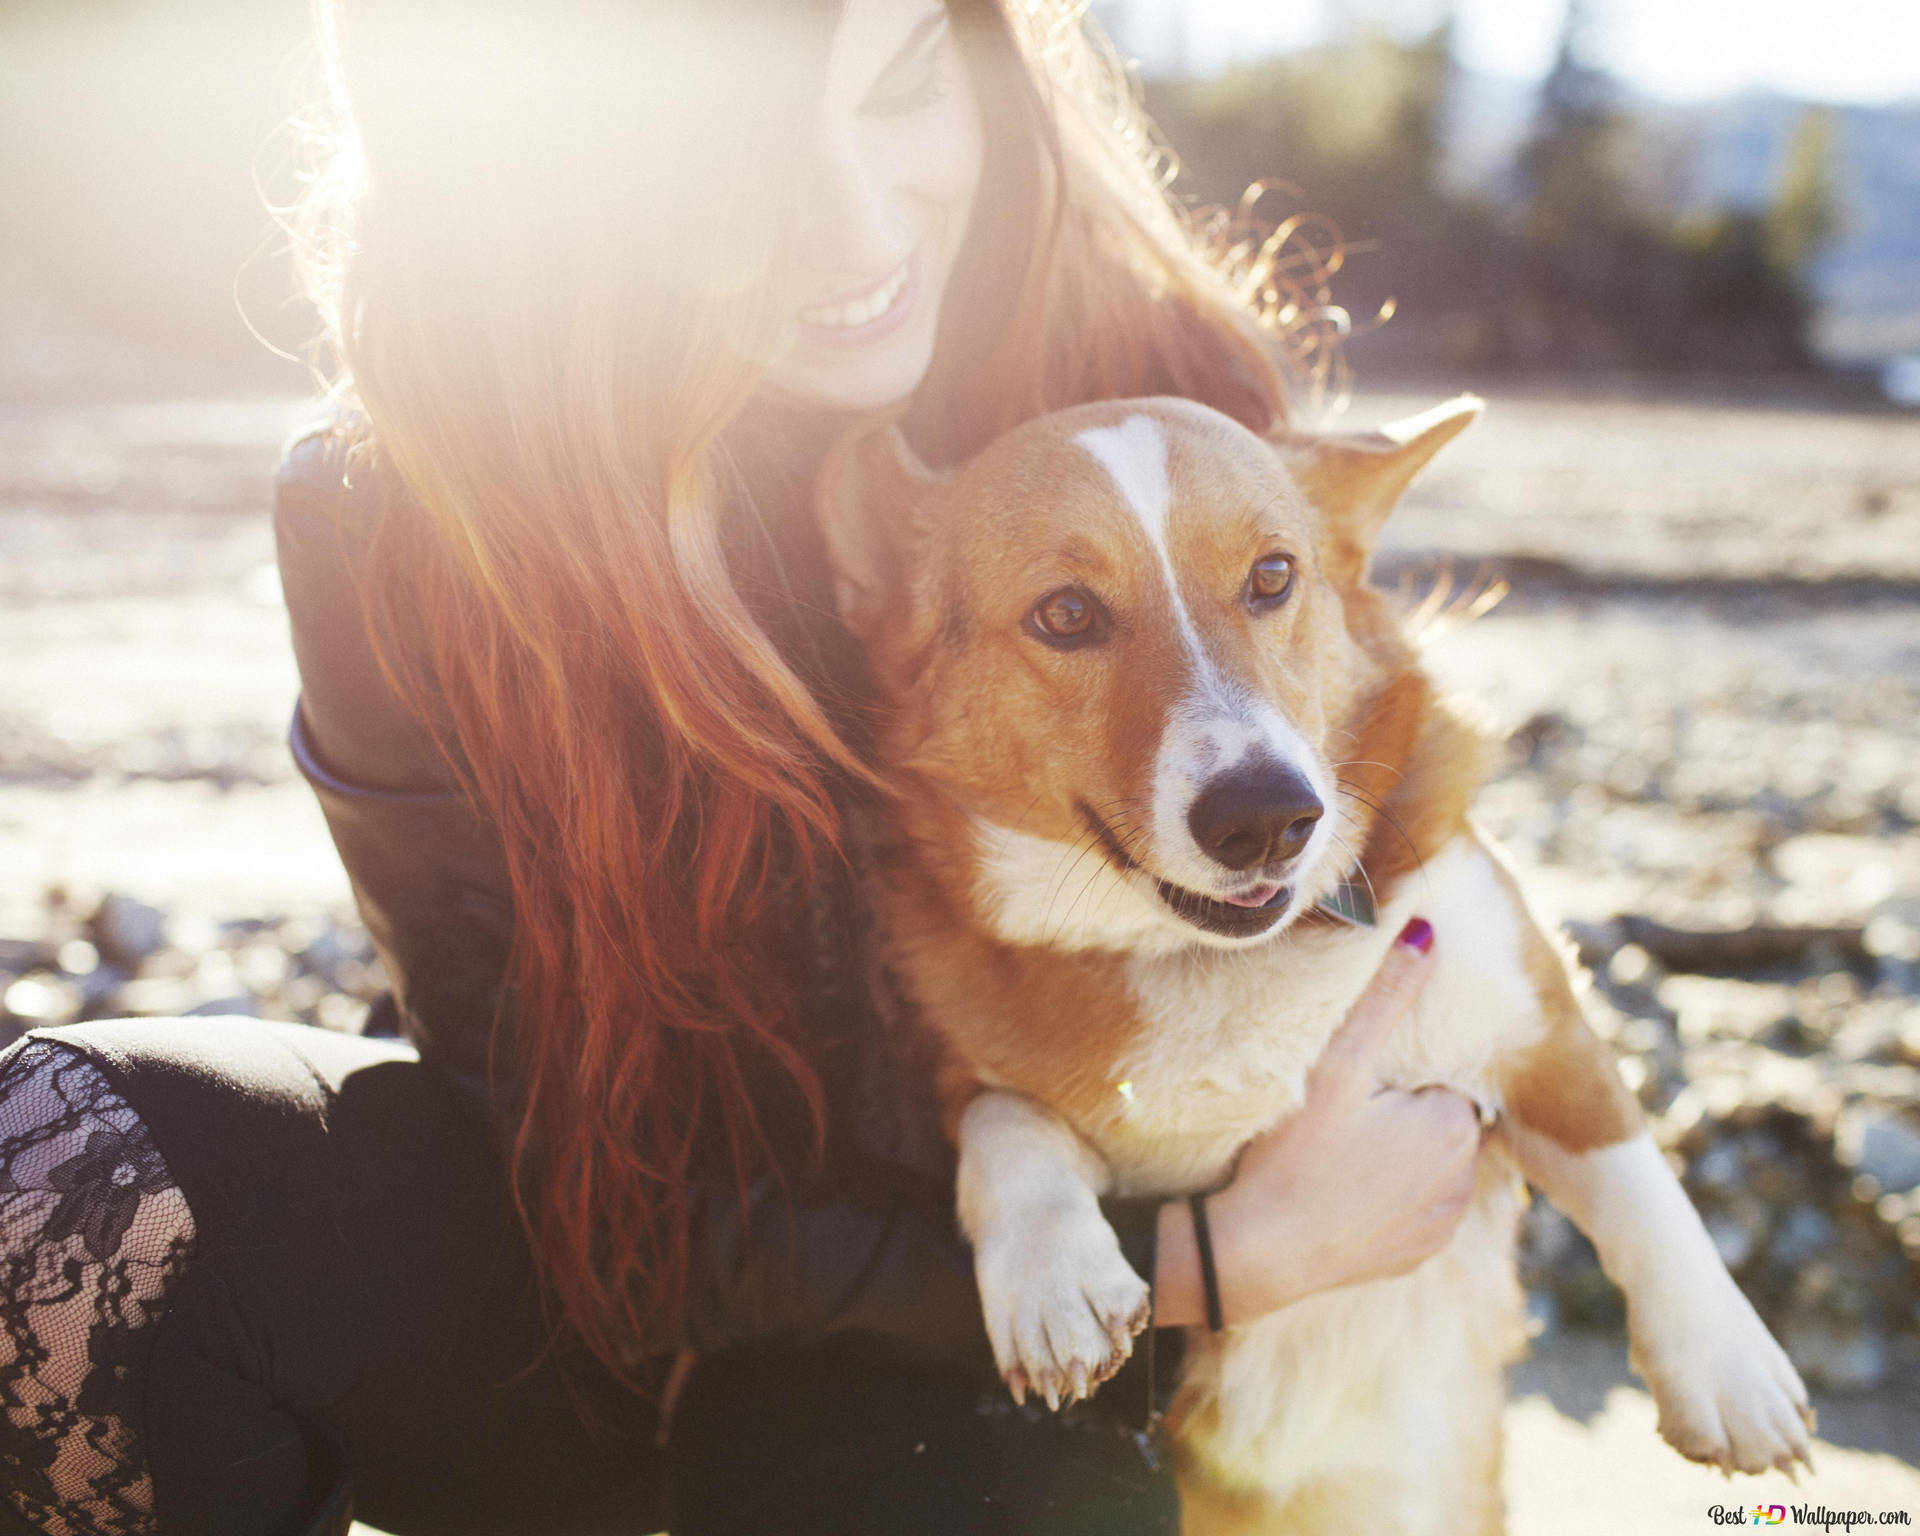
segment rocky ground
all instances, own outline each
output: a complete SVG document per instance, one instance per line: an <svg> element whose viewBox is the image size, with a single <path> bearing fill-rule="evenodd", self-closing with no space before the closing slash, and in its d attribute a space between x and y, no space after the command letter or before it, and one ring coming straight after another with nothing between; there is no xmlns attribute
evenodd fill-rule
<svg viewBox="0 0 1920 1536"><path fill-rule="evenodd" d="M1454 605L1431 629L1431 661L1511 743L1481 811L1593 972L1592 1008L1730 1264L1817 1389L1828 1439L1817 1494L1831 1507L1920 1510L1920 776L1920 420L1760 389L1743 398L1619 398L1536 390L1500 395L1396 521L1381 571L1417 599L1444 572ZM319 819L282 746L295 686L262 510L276 445L301 408L287 399L0 408L0 1030L101 1014L253 1011L352 1030L382 984ZM1576 1232L1542 1206L1529 1222L1525 1261L1541 1338L1516 1383L1510 1478L1517 1530L1705 1529L1712 1502L1752 1500L1776 1479L1728 1488L1652 1445L1649 1404L1625 1380L1617 1301ZM1378 420L1428 401L1381 397L1355 414ZM1511 590L1482 617L1461 616L1499 583Z"/></svg>

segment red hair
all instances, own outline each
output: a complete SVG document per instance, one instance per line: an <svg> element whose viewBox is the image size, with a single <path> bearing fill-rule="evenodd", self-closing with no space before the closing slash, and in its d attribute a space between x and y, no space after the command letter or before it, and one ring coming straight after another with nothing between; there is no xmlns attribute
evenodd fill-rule
<svg viewBox="0 0 1920 1536"><path fill-rule="evenodd" d="M364 0L344 34L323 4L341 130L314 185L301 249L342 372L410 503L381 529L374 563L375 634L418 636L386 648L400 686L419 701L464 789L499 828L516 903L506 987L524 1114L514 1147L517 1196L550 1297L586 1344L618 1376L672 1326L684 1300L689 1254L686 1191L698 1137L726 1147L744 1196L746 1179L779 1165L770 1111L793 1110L818 1138L826 1116L815 1065L791 1024L795 981L778 957L787 914L838 849L837 786L867 775L834 699L836 683L784 636L796 568L816 557L800 452L754 407L756 313L751 282L719 292L711 273L771 267L783 209L773 146L807 108L790 61L830 33L831 7L774 8L789 19L812 15L812 32L765 44L766 8L573 3L510 6L511 40L485 36L470 2L438 17L448 0ZM1254 315L1268 270L1223 271L1164 194L1163 165L1123 79L1065 1L1001 9L995 0L949 0L988 130L986 173L912 428L924 453L962 457L1023 417L1088 399L1178 393L1264 428L1284 411L1272 337ZM646 103L623 62L664 50L674 27L725 24L741 10L753 26L675 54L676 74ZM450 63L453 86L398 85L402 61L462 48ZM786 72L743 90L739 76L783 54ZM723 58L710 79L686 79L685 59ZM762 102L761 122L739 122L734 103Z"/></svg>

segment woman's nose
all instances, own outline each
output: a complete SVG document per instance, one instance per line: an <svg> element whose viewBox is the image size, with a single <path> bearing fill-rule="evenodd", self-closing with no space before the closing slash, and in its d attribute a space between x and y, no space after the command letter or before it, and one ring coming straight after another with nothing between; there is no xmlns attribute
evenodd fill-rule
<svg viewBox="0 0 1920 1536"><path fill-rule="evenodd" d="M803 265L832 276L857 279L884 276L908 254L910 232L898 192L883 162L863 150L857 131L822 132L811 148L803 184L798 255Z"/></svg>

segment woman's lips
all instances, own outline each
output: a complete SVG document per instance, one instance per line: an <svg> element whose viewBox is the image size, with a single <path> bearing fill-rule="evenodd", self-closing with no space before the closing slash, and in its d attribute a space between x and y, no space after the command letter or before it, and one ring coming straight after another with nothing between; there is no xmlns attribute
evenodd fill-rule
<svg viewBox="0 0 1920 1536"><path fill-rule="evenodd" d="M912 313L917 296L919 272L917 249L894 272L864 291L831 304L804 307L798 312L799 330L805 340L827 346L850 347L865 345L897 329Z"/></svg>

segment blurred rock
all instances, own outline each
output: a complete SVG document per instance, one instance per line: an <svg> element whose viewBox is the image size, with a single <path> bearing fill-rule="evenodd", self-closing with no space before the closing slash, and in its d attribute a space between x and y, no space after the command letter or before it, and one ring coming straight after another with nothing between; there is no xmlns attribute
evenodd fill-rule
<svg viewBox="0 0 1920 1536"><path fill-rule="evenodd" d="M1786 1268L1794 1268L1807 1262L1826 1249L1834 1235L1834 1225L1818 1208L1802 1203L1791 1210L1776 1232L1772 1246L1772 1258Z"/></svg>
<svg viewBox="0 0 1920 1536"><path fill-rule="evenodd" d="M360 1033L365 1025L369 1010L367 1003L346 994L336 992L325 995L314 1008L314 1022L320 1027L344 1033Z"/></svg>
<svg viewBox="0 0 1920 1536"><path fill-rule="evenodd" d="M1920 1130L1896 1113L1861 1107L1850 1110L1841 1117L1837 1128L1836 1151L1844 1164L1871 1178L1882 1192L1903 1193L1920 1186Z"/></svg>
<svg viewBox="0 0 1920 1536"><path fill-rule="evenodd" d="M91 921L92 936L101 953L120 965L132 967L157 951L167 942L165 916L159 909L116 891L103 898Z"/></svg>
<svg viewBox="0 0 1920 1536"><path fill-rule="evenodd" d="M48 964L52 958L47 951L47 947L35 941L5 938L0 938L0 972L16 978L28 971Z"/></svg>
<svg viewBox="0 0 1920 1536"><path fill-rule="evenodd" d="M1783 1329L1781 1343L1810 1385L1840 1392L1863 1392L1878 1386L1888 1377L1889 1353L1886 1337L1877 1330L1849 1327L1826 1318L1793 1318Z"/></svg>
<svg viewBox="0 0 1920 1536"><path fill-rule="evenodd" d="M142 1017L162 1017L182 1015L191 1011L197 1004L196 992L190 982L176 977L155 976L130 980L119 990L116 1008L111 1011Z"/></svg>
<svg viewBox="0 0 1920 1536"><path fill-rule="evenodd" d="M227 997L213 999L186 1010L186 1016L229 1016L260 1017L259 1005L256 999L249 994L242 993Z"/></svg>
<svg viewBox="0 0 1920 1536"><path fill-rule="evenodd" d="M82 993L72 982L52 972L39 972L24 976L12 982L0 996L0 1005L10 1022L19 1030L70 1023L79 1016L83 1001Z"/></svg>

